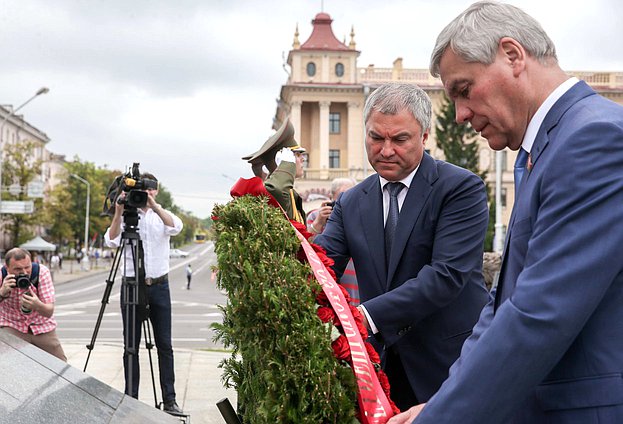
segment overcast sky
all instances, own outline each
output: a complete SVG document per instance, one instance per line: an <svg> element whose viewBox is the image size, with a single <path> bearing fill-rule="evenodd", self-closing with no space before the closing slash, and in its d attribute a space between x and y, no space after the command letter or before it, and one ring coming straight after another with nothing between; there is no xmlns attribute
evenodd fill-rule
<svg viewBox="0 0 623 424"><path fill-rule="evenodd" d="M19 105L44 85L51 90L22 109L26 119L50 137L49 151L122 170L134 162L141 162L141 170L153 172L172 193L177 204L199 217L208 217L214 203L227 202L229 189L236 178L253 176L242 156L255 151L272 133L271 125L281 85L288 79L282 65L292 44L295 27L298 22L301 44L311 35L311 19L321 10L321 0L0 0L0 104ZM360 66L391 67L393 60L402 56L405 67L427 68L431 50L439 30L472 2L455 0L324 0L324 11L333 17L333 30L339 40L349 39L350 28L354 25ZM514 4L536 17L556 44L560 63L565 70L623 71L623 0L564 1L560 0L516 0Z"/></svg>

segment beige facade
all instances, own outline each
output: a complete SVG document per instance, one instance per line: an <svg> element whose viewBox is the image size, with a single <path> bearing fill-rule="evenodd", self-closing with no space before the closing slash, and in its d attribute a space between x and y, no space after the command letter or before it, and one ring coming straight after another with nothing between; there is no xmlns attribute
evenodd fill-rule
<svg viewBox="0 0 623 424"><path fill-rule="evenodd" d="M0 106L0 122L4 122L0 128L0 148L5 149L8 145L27 140L34 141L36 147L32 153L33 159L42 161L41 172L39 176L35 181L42 182L44 189L44 196L47 196L53 186L63 181L66 177L66 172L63 166L65 160L63 156L51 153L46 147L50 140L47 135L26 121L22 115L13 115L13 110L11 106ZM5 231L2 231L2 236L0 236L0 251L7 249L7 236ZM2 190L0 201L7 198L8 187L0 187ZM43 227L38 227L34 229L38 236L43 234ZM26 187L21 187L22 190L26 190Z"/></svg>
<svg viewBox="0 0 623 424"><path fill-rule="evenodd" d="M49 136L26 121L22 115L13 115L13 111L11 106L0 106L0 122L4 122L1 127L0 140L0 146L4 149L9 145L28 140L35 142L35 148L33 152L33 159L37 161L41 159L42 163L41 173L39 180L45 183L47 188L49 188L49 183L52 178L53 171L50 162L52 154L47 150L46 146L50 141Z"/></svg>
<svg viewBox="0 0 623 424"><path fill-rule="evenodd" d="M312 22L313 28L309 39L301 44L297 27L287 62L290 67L290 74L286 83L282 86L274 123L276 129L288 115L294 126L296 136L300 144L307 149L309 155L304 178L296 181L297 189L306 201L305 210L311 210L319 205L319 195L327 195L332 178L347 176L360 180L373 172L367 160L364 145L363 108L367 95L381 84L394 81L409 82L418 85L428 93L432 100L434 116L439 109L443 96L443 89L440 79L432 77L427 69L403 69L402 58L397 58L391 68L378 68L372 65L362 68L357 67L357 59L360 53L356 48L354 29L351 33L348 45L340 41L334 36L331 26L332 20L327 13L318 13ZM606 72L572 71L568 73L584 80L603 96L623 105L623 72ZM502 222L507 226L514 199L513 169L516 153L507 149L503 151L502 182ZM495 188L495 154L484 139L480 138L480 168L488 171L489 187ZM433 157L443 159L443 152L436 145L435 132L432 128L426 148Z"/></svg>

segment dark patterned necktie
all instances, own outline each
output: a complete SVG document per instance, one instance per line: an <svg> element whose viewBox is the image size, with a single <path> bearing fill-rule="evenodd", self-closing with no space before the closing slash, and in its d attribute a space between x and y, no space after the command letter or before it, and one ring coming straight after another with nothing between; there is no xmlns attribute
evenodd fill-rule
<svg viewBox="0 0 623 424"><path fill-rule="evenodd" d="M385 226L385 249L387 264L389 260L399 214L398 200L397 197L401 190L405 187L403 183L399 182L391 182L386 184L386 186L390 196L389 209Z"/></svg>
<svg viewBox="0 0 623 424"><path fill-rule="evenodd" d="M516 200L518 194L520 185L526 166L527 161L529 155L527 151L520 147L517 157L514 168L514 173L515 195Z"/></svg>

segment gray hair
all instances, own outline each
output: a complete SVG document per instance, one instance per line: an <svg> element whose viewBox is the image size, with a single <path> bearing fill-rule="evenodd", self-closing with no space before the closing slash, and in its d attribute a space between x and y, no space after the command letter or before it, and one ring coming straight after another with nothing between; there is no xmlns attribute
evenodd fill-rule
<svg viewBox="0 0 623 424"><path fill-rule="evenodd" d="M397 83L390 83L379 86L367 99L364 108L364 122L366 124L373 110L385 114L394 115L405 109L409 111L419 123L422 128L422 133L430 131L432 110L431 101L428 95L415 84Z"/></svg>
<svg viewBox="0 0 623 424"><path fill-rule="evenodd" d="M29 251L25 249L17 247L10 249L5 255L5 262L7 266L9 265L12 260L22 260L26 258L27 258L31 259L31 255Z"/></svg>
<svg viewBox="0 0 623 424"><path fill-rule="evenodd" d="M481 1L473 4L446 26L438 36L430 61L430 73L435 77L439 77L440 73L439 69L441 58L448 47L462 59L467 62L474 62L488 65L494 63L500 39L504 37L510 37L519 42L530 55L543 65L558 63L554 44L538 22L532 17L517 7L507 4L491 1Z"/></svg>
<svg viewBox="0 0 623 424"><path fill-rule="evenodd" d="M336 178L332 180L330 191L331 189L331 194L334 195L340 188L345 187L351 188L357 184L356 180L353 178Z"/></svg>

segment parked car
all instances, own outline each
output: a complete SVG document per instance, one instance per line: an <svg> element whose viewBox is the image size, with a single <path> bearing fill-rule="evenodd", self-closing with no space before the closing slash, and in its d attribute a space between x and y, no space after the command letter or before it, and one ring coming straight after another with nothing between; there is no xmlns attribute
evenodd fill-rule
<svg viewBox="0 0 623 424"><path fill-rule="evenodd" d="M190 253L179 249L170 249L170 257L173 258L184 258L188 256L189 254Z"/></svg>

